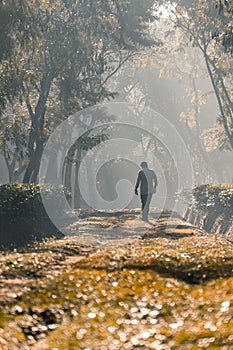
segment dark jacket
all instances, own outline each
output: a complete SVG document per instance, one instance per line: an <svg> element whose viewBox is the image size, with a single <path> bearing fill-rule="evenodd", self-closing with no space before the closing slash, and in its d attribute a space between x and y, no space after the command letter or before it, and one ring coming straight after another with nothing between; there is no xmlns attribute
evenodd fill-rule
<svg viewBox="0 0 233 350"><path fill-rule="evenodd" d="M156 175L154 171L147 168L144 168L140 171L139 171L135 187L135 190L137 190L140 184L140 194L143 195L150 194L154 193L154 189L157 187L158 183Z"/></svg>

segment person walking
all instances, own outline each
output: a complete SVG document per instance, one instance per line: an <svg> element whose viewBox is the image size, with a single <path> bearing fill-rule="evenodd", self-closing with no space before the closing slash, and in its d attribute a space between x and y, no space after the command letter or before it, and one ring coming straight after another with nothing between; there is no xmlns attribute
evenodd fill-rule
<svg viewBox="0 0 233 350"><path fill-rule="evenodd" d="M148 222L148 217L149 209L152 197L153 194L156 193L156 189L158 185L158 182L157 177L154 171L148 168L148 166L147 162L143 161L140 165L142 169L142 170L139 171L135 187L135 194L138 195L138 188L140 184L141 211L142 209L142 220L146 222Z"/></svg>

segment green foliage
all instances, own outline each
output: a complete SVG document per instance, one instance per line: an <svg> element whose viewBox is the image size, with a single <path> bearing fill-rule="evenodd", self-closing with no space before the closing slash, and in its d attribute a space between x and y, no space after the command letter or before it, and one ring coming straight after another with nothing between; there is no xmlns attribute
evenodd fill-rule
<svg viewBox="0 0 233 350"><path fill-rule="evenodd" d="M11 17L9 11L7 11L7 9L2 6L2 1L0 4L1 8L0 15L0 40L1 44L0 53L0 61L1 61L3 57L8 55L10 51L12 44L13 44L11 39L9 37L9 28L11 21Z"/></svg>
<svg viewBox="0 0 233 350"><path fill-rule="evenodd" d="M45 213L40 193L40 189L42 185L24 184L4 184L0 186L0 215L3 216L10 218L10 222L15 222L24 216L36 215L37 216L44 215ZM52 197L57 201L59 201L61 194L63 190L61 186L49 185L43 185L43 193L47 201Z"/></svg>
<svg viewBox="0 0 233 350"><path fill-rule="evenodd" d="M0 49L0 70L1 74L0 85L0 111L5 108L7 103L20 95L21 78L20 65L22 62L16 58L17 54L17 50L19 52L35 39L36 36L35 15L30 7L30 3L26 0L17 1L11 0L6 1L0 0L0 40L1 44Z"/></svg>
<svg viewBox="0 0 233 350"><path fill-rule="evenodd" d="M8 109L8 116L0 120L0 151L4 157L8 170L9 178L8 182L20 182L20 177L23 171L25 170L27 162L27 148L28 138L29 124L22 110L19 105L11 109L13 110ZM17 117L14 115L17 114Z"/></svg>
<svg viewBox="0 0 233 350"><path fill-rule="evenodd" d="M40 186L36 185L12 184L5 184L0 186L0 245L8 247L22 245L54 235L58 237L62 236L54 226L50 220L44 208L40 193ZM52 198L59 202L61 194L63 190L60 186L51 186L43 186L43 193L47 201L48 201ZM62 213L54 208L54 215L62 215ZM67 192L66 195L70 195Z"/></svg>
<svg viewBox="0 0 233 350"><path fill-rule="evenodd" d="M0 40L1 44L0 51L0 62L5 59L9 58L13 52L16 40L20 40L22 46L28 43L34 36L36 32L32 28L32 24L34 21L30 7L30 3L26 0L14 1L16 0L7 0L9 1L0 0ZM14 32L14 35L11 33Z"/></svg>
<svg viewBox="0 0 233 350"><path fill-rule="evenodd" d="M233 232L233 219L232 215L233 211L233 184L228 184L210 185L202 185L195 188L193 190L190 194L189 207L185 215L186 220L195 225L211 233L217 233L231 237ZM186 193L186 197L188 200L188 193Z"/></svg>
<svg viewBox="0 0 233 350"><path fill-rule="evenodd" d="M233 185L231 184L223 184L221 185L204 185L194 188L193 193L193 204L196 209L205 209L209 207L211 207L218 210L219 211L229 210L233 211Z"/></svg>
<svg viewBox="0 0 233 350"><path fill-rule="evenodd" d="M224 0L216 0L216 7L218 10L219 16L221 17L222 21L226 23L227 24L221 33L213 33L216 38L216 40L220 42L225 50L225 51L230 53L233 54L233 16L232 18L233 12L233 5L232 1ZM230 18L230 23L229 21Z"/></svg>
<svg viewBox="0 0 233 350"><path fill-rule="evenodd" d="M13 21L9 25L9 38L12 42L12 46L9 56L4 56L5 60L0 61L0 70L3 74L0 84L0 107L5 108L8 102L18 97L25 102L30 120L30 125L28 145L28 164L23 181L35 183L37 179L39 165L44 144L48 136L48 128L59 123L63 119L77 111L115 97L115 93L107 86L107 82L132 55L133 51L143 46L147 46L153 43L148 37L147 25L155 18L151 11L154 1L148 0L143 2L119 0L115 1L90 0L84 1L65 1L61 0L47 1L35 1L24 0L17 3L15 13L12 0L6 7ZM4 1L2 7L6 6Z"/></svg>
<svg viewBox="0 0 233 350"><path fill-rule="evenodd" d="M221 147L223 150L223 143L226 143L225 148L233 149L232 116L231 88L233 78L232 63L232 55L226 55L227 40L232 40L232 16L231 11L225 11L221 14L216 7L216 0L207 1L201 0L197 2L178 0L174 0L174 18L175 26L181 29L192 46L197 47L203 55L208 73L217 101L219 109L219 116L216 116L217 123L226 138L222 137ZM227 49L231 50L230 42Z"/></svg>

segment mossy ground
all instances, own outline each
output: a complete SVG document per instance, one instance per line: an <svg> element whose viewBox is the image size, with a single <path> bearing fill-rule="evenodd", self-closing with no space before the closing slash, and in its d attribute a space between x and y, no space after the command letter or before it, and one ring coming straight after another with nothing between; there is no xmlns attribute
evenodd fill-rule
<svg viewBox="0 0 233 350"><path fill-rule="evenodd" d="M153 226L139 224L134 215L119 218L124 233L128 227L141 237L116 240L111 239L105 244L94 245L78 237L57 241L49 240L30 249L1 254L1 286L5 293L1 293L0 334L0 348L4 350L25 349L41 350L46 349L89 349L93 350L124 349L154 349L158 350L175 349L233 349L233 343L233 259L232 244L223 236L206 233L175 219L160 218ZM111 229L111 222L116 229L116 217L100 218L91 216L82 219L83 224L87 229L91 227L104 233L106 226Z"/></svg>

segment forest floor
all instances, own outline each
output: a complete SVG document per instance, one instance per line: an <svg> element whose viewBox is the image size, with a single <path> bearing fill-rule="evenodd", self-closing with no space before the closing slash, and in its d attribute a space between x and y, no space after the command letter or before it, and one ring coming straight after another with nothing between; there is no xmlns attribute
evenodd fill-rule
<svg viewBox="0 0 233 350"><path fill-rule="evenodd" d="M227 237L215 234L209 234L183 221L180 217L167 212L151 212L150 224L140 220L139 211L132 210L115 213L104 213L84 212L78 221L69 228L71 235L59 240L48 240L23 249L0 253L0 349L7 350L21 349L48 350L82 349L89 350L142 349L154 349L158 350L181 349L233 349L233 255L232 244Z"/></svg>

